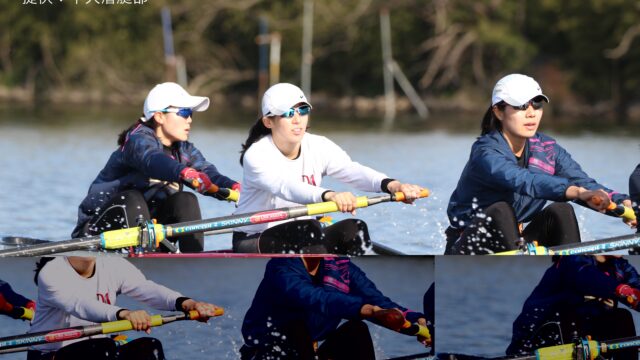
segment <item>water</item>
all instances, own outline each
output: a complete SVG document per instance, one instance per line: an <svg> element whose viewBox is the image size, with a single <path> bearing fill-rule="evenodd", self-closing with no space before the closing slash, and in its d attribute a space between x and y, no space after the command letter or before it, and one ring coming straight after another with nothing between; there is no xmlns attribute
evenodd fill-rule
<svg viewBox="0 0 640 360"><path fill-rule="evenodd" d="M436 348L438 352L459 353L491 357L504 356L511 339L513 322L521 312L524 302L539 282L545 272L551 265L551 258L546 256L536 257L442 256L436 258L436 325L437 343ZM636 325L636 332L640 334L640 315L635 311L631 311ZM636 269L640 269L640 257L635 256L627 258Z"/></svg>
<svg viewBox="0 0 640 360"><path fill-rule="evenodd" d="M84 197L89 186L115 148L115 136L127 124L112 120L117 114L91 114L79 119L77 114L54 113L36 115L37 121L30 115L0 114L0 170L0 187L3 191L0 200L0 235L23 236L55 240L67 239L76 222L78 205ZM430 198L418 200L414 206L398 203L385 203L358 210L357 216L368 222L372 239L410 254L442 254L444 247L443 231L448 225L446 206L469 154L477 133L451 133L443 130L431 131L382 133L375 128L344 129L342 124L338 132L329 124L320 123L312 132L327 136L348 152L354 160L374 168L402 181L419 184L431 190ZM617 135L586 134L557 136L558 140L583 167L585 171L606 185L621 192L628 192L628 176L640 160L640 148L636 139ZM237 121L247 126L217 127L209 123L199 123L196 118L191 139L207 158L217 166L221 172L241 181L242 170L238 162L239 145L245 140L249 123ZM580 207L575 207L584 241L624 234L631 232L620 221ZM234 210L233 205L206 197L199 197L204 218L228 215ZM206 239L206 249L230 248L230 235L219 235ZM338 190L349 189L329 179L324 186ZM333 214L338 219L351 215ZM236 118L225 117L226 124Z"/></svg>
<svg viewBox="0 0 640 360"><path fill-rule="evenodd" d="M133 263L150 279L160 284L167 286L195 299L211 302L224 308L226 315L212 319L206 324L193 321L181 321L154 328L151 335L161 340L168 359L237 359L243 342L240 330L245 313L263 276L266 259L157 259L153 260L133 259ZM354 260L383 293L404 306L421 311L423 295L433 280L433 257L388 257L363 257ZM374 344L377 358L388 358L424 351L424 347L413 338L369 324ZM10 283L15 291L33 299L37 296L36 287L33 282L34 259L3 259L0 263L0 278ZM28 331L28 323L0 315L0 337L20 334ZM117 305L131 309L144 309L154 314L160 312L142 306L123 295L117 298ZM3 360L25 359L24 354L2 355ZM126 332L131 339L140 336L133 332Z"/></svg>

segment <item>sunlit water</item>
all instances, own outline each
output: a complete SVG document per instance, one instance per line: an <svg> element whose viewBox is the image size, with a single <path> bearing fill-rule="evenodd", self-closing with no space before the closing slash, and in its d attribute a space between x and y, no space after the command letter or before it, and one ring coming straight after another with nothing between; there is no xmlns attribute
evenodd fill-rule
<svg viewBox="0 0 640 360"><path fill-rule="evenodd" d="M194 321L181 321L154 328L151 335L161 340L168 359L239 359L239 349L243 343L241 332L242 320L252 301L256 290L263 276L267 259L196 259L184 260L176 259L152 260L138 259L132 261L148 278L196 299L210 302L223 307L226 313L221 317L212 319L207 324ZM353 259L383 293L404 306L421 311L423 295L433 280L433 257L389 258L368 257ZM414 338L369 324L376 352L376 357L382 359L426 351ZM0 278L10 283L14 290L33 299L38 292L33 282L34 259L3 259L0 263ZM27 331L29 323L0 315L0 337L20 334ZM163 313L142 306L124 296L119 296L117 302L120 306L131 309L143 308L154 314ZM25 359L25 354L2 355L3 360ZM134 332L126 332L131 339L140 336Z"/></svg>
<svg viewBox="0 0 640 360"><path fill-rule="evenodd" d="M437 343L436 348L439 353L459 353L491 357L504 356L505 351L511 340L513 322L521 312L524 303L551 264L551 257L440 256L436 258L436 323ZM640 315L635 311L631 310L636 326L636 332L640 334ZM627 257L631 264L640 270L640 256Z"/></svg>
<svg viewBox="0 0 640 360"><path fill-rule="evenodd" d="M78 205L84 197L90 184L104 165L115 146L116 135L125 125L98 121L75 122L71 125L48 126L46 122L22 126L18 118L14 123L0 122L0 188L3 189L0 204L0 235L15 235L56 240L67 239L76 222ZM418 200L413 206L400 203L385 203L358 210L356 215L368 223L373 240L391 246L408 254L442 254L444 247L444 230L448 225L446 214L447 203L467 159L477 133L421 132L404 132L382 133L376 130L352 130L332 131L325 128L314 132L327 136L347 151L353 159L403 181L418 184L429 188L432 194L429 198ZM558 136L559 143L565 147L589 174L608 186L622 192L628 192L628 177L640 160L640 149L637 139L603 135L581 135L577 136ZM231 128L199 127L195 122L191 139L207 158L217 166L221 172L241 181L242 170L238 162L240 144L245 140L247 128ZM577 213L584 241L631 233L618 219L601 215L578 206ZM232 204L199 195L201 209L205 218L229 215L234 209ZM209 237L206 241L206 249L230 248L230 234ZM323 186L341 191L348 188L329 179ZM351 215L333 214L336 219ZM364 193L353 190L359 195Z"/></svg>

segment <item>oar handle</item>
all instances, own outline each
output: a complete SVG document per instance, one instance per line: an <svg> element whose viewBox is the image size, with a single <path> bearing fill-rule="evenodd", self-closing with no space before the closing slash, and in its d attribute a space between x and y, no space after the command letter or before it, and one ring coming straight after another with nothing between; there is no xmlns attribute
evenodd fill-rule
<svg viewBox="0 0 640 360"><path fill-rule="evenodd" d="M239 199L239 192L235 190L226 188L221 188L214 184L212 184L212 186L205 192L212 194L217 194L219 195L226 200L229 201L237 202Z"/></svg>
<svg viewBox="0 0 640 360"><path fill-rule="evenodd" d="M626 222L636 220L636 215L632 208L627 207L622 204L616 204L615 202L611 201L608 206L606 210L610 212L616 216L623 218ZM600 197L595 196L590 199L594 204L599 205L601 202Z"/></svg>
<svg viewBox="0 0 640 360"><path fill-rule="evenodd" d="M393 201L403 201L405 200L405 196L404 193L401 192L397 192L393 194ZM429 196L430 195L430 191L428 189L424 188L423 189L422 188L418 197L420 198L424 198Z"/></svg>
<svg viewBox="0 0 640 360"><path fill-rule="evenodd" d="M417 323L411 323L405 319L405 323L400 331L402 333L413 336L419 336L424 338L430 341L431 339L431 335L429 329L425 326L421 325Z"/></svg>
<svg viewBox="0 0 640 360"><path fill-rule="evenodd" d="M397 192L391 195L387 194L373 197L361 196L356 197L356 208L361 208L382 202L395 201L404 201L405 199L404 193L400 192ZM316 203L306 205L307 209L307 215L310 216L339 211L337 204L332 201L326 201L328 202ZM419 197L422 198L429 196L430 192L425 188L420 191Z"/></svg>
<svg viewBox="0 0 640 360"><path fill-rule="evenodd" d="M33 320L34 310L29 308L21 307L22 313L20 316L20 319L29 320Z"/></svg>

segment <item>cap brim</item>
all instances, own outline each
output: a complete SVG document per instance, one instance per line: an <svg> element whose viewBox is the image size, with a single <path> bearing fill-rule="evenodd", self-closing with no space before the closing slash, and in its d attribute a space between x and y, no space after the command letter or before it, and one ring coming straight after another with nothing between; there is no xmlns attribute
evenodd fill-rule
<svg viewBox="0 0 640 360"><path fill-rule="evenodd" d="M194 96L188 96L190 97L185 97L177 101L172 101L172 106L183 108L189 108L195 111L201 112L207 110L210 104L210 101L208 97Z"/></svg>

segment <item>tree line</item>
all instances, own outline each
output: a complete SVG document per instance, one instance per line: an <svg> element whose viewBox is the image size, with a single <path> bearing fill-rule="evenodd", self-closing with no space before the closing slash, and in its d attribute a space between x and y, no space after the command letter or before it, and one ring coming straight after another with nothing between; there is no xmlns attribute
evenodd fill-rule
<svg viewBox="0 0 640 360"><path fill-rule="evenodd" d="M552 96L554 110L577 114L601 114L626 122L640 94L640 38L640 3L630 0L314 0L312 90L334 97L379 96L383 91L383 80L379 12L386 7L391 17L393 57L420 95L430 103L446 102L464 105L486 102L493 85L500 76L512 72L532 74ZM299 83L302 41L303 0L214 0L149 0L141 5L107 5L108 1L67 0L27 4L24 0L4 1L0 6L0 84L10 94L26 93L29 99L55 99L63 94L101 102L138 102L150 86L167 78L160 16L161 8L167 7L171 14L175 52L185 60L189 90L209 94L256 94L258 78L258 45L259 19L267 19L269 31L281 33L281 80Z"/></svg>

